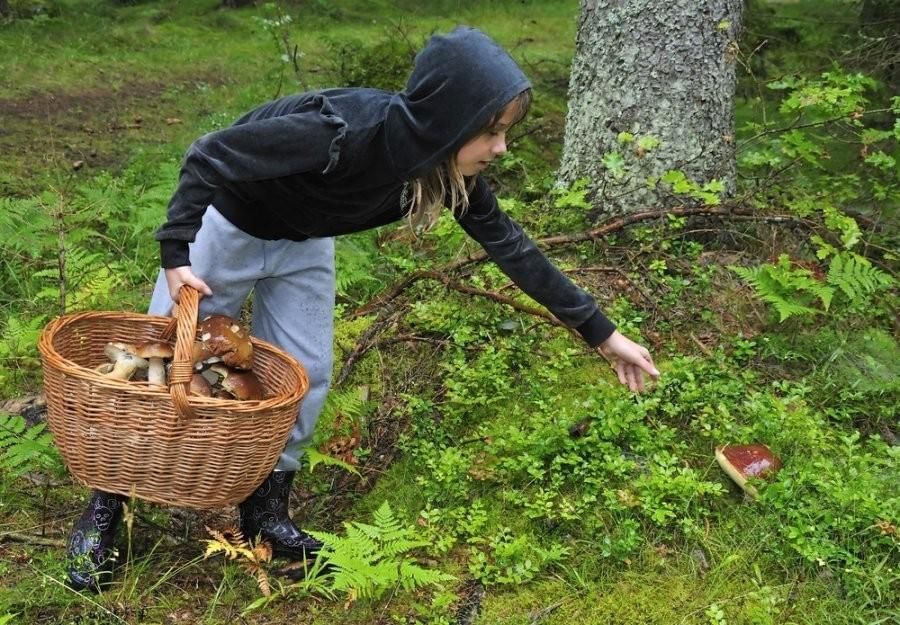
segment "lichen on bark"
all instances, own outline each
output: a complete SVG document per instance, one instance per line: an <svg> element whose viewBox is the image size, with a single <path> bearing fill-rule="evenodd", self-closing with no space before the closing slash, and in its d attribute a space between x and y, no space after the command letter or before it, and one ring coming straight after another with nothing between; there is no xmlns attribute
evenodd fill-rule
<svg viewBox="0 0 900 625"><path fill-rule="evenodd" d="M734 192L735 171L733 105L737 35L740 29L742 0L582 0L576 50L571 71L564 148L558 179L562 185L586 178L600 212L614 214L647 207L661 207L683 202L684 198L674 198L666 185L652 184L668 170L682 170L690 180L702 184L717 178L724 183L726 195Z"/></svg>

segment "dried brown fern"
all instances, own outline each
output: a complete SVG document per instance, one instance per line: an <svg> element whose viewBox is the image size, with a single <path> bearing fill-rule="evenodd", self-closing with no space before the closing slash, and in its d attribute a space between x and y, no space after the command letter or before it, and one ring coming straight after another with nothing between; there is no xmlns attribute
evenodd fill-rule
<svg viewBox="0 0 900 625"><path fill-rule="evenodd" d="M245 538L239 528L232 525L220 531L207 526L206 529L212 540L205 540L207 546L204 559L221 552L230 560L239 560L240 567L254 578L263 595L267 597L271 596L271 587L268 574L263 565L272 560L272 549L268 542L263 541L253 544Z"/></svg>

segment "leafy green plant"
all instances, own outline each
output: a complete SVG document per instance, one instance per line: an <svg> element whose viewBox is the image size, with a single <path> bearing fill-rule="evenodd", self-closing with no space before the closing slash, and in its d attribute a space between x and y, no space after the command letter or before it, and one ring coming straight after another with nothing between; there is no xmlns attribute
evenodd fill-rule
<svg viewBox="0 0 900 625"><path fill-rule="evenodd" d="M811 269L794 263L787 254L780 255L777 264L764 264L753 268L733 267L729 268L753 286L760 298L773 306L778 313L781 322L792 316L813 315L828 311L837 291L842 292L848 306L858 306L864 303L866 298L875 291L893 285L893 280L890 275L876 268L866 258L847 252L835 254L830 264L828 272L824 279L818 278ZM822 308L814 307L818 301Z"/></svg>
<svg viewBox="0 0 900 625"><path fill-rule="evenodd" d="M475 579L485 585L521 584L532 580L547 566L562 561L569 552L568 548L559 544L553 544L548 547L541 546L534 538L526 536L516 536L509 527L501 527L495 534L486 539L472 541L477 544L484 543L484 549L477 548L473 550L469 564L469 570Z"/></svg>
<svg viewBox="0 0 900 625"><path fill-rule="evenodd" d="M325 37L325 43L328 53L325 57L329 62L328 70L335 84L350 87L370 87L396 91L402 88L411 70L415 53L421 46L421 41L411 41L411 34L402 23L398 23L389 31L385 31L383 36L372 41L365 41L348 37L335 38Z"/></svg>
<svg viewBox="0 0 900 625"><path fill-rule="evenodd" d="M278 72L278 86L274 97L280 96L287 67L292 68L296 84L303 89L307 88L300 60L304 55L293 41L290 27L294 19L280 7L279 3L267 2L262 6L265 16L252 16L254 20L268 33L277 51L279 57Z"/></svg>
<svg viewBox="0 0 900 625"><path fill-rule="evenodd" d="M428 541L420 539L414 527L405 527L395 515L388 503L384 502L374 514L374 525L357 522L344 522L345 536L327 532L309 531L310 535L323 542L324 546L318 557L329 565L328 589L333 592L345 594L348 600L379 598L387 591L399 587L409 591L428 586L437 586L456 579L448 574L423 568L410 556L413 550L428 546Z"/></svg>
<svg viewBox="0 0 900 625"><path fill-rule="evenodd" d="M16 415L0 415L0 467L11 476L15 477L30 471L41 469L49 471L56 475L64 474L63 462L53 442L51 434L45 431L46 423L40 423L29 427L23 417Z"/></svg>

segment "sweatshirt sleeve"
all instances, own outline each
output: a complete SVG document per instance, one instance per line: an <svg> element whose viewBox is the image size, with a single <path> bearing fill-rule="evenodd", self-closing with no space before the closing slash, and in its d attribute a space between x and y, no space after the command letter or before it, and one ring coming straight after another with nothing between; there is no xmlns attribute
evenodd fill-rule
<svg viewBox="0 0 900 625"><path fill-rule="evenodd" d="M332 113L325 102L320 102L321 108L308 108L301 112L260 119L253 119L201 137L190 146L183 161L179 182L167 210L167 221L154 233L161 246L162 266L166 268L189 264L188 243L193 241L200 227L205 210L212 200L217 188L237 183L270 179L312 171L327 173L337 165L340 143L347 129L344 120Z"/></svg>
<svg viewBox="0 0 900 625"><path fill-rule="evenodd" d="M603 315L592 296L576 285L547 259L517 223L501 210L493 193L482 178L478 177L475 188L471 194L469 211L457 220L464 230L481 245L507 276L528 295L544 306L564 323L578 332L588 344L594 347L604 342L615 331L615 325Z"/></svg>

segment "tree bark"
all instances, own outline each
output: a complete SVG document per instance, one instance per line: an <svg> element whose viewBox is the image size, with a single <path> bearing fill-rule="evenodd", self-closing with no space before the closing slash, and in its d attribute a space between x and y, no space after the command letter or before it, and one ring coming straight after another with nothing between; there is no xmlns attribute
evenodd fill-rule
<svg viewBox="0 0 900 625"><path fill-rule="evenodd" d="M4 17L10 15L11 12L8 0L0 0L0 16Z"/></svg>
<svg viewBox="0 0 900 625"><path fill-rule="evenodd" d="M667 170L680 170L692 181L701 185L715 179L722 181L727 195L734 194L735 168L733 106L738 33L741 25L742 0L581 0L581 16L569 86L569 104L559 182L566 185L585 178L602 213L616 214L640 207L686 203L684 197L674 198L667 183L655 183Z"/></svg>

